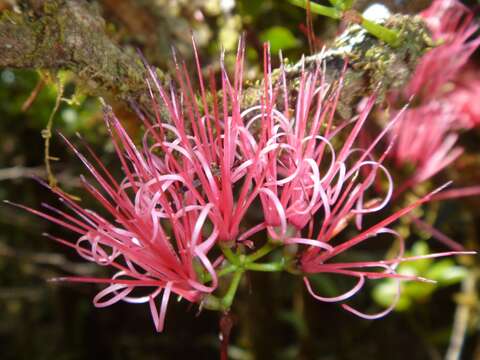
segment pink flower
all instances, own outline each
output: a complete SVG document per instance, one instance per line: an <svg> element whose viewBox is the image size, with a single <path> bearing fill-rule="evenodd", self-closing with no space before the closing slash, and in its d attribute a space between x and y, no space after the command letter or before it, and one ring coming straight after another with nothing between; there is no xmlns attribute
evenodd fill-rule
<svg viewBox="0 0 480 360"><path fill-rule="evenodd" d="M416 68L411 80L401 94L404 99L414 98L411 105L404 113L404 120L396 125L390 136L398 139L391 155L401 167L406 164L414 165L415 171L411 178L398 190L397 194L407 188L430 178L454 162L464 151L456 145L459 129L470 125L476 111L474 98L479 88L457 86L454 81L459 75L470 57L480 43L480 38L469 40L478 28L473 22L473 13L459 2L454 0L437 0L421 14L432 32L433 39L440 44L425 54ZM394 94L391 99L392 102L399 102L399 96Z"/></svg>
<svg viewBox="0 0 480 360"><path fill-rule="evenodd" d="M457 0L435 0L432 5L420 14L432 32L433 41L437 42L436 46L425 54L417 66L409 84L404 90L403 95L407 100L412 96L418 97L422 103L435 99L449 91L449 82L455 79L470 57L480 44L480 39L470 40L479 27L473 21L473 13Z"/></svg>
<svg viewBox="0 0 480 360"><path fill-rule="evenodd" d="M407 207L396 212L366 230L362 230L362 215L380 211L388 205L393 191L393 181L388 171L382 164L390 149L386 149L377 161L373 156L373 151L383 137L402 122L402 113L398 114L373 141L368 144L366 150L354 147L375 100L372 96L361 109L359 115L348 121L334 125L333 121L338 99L343 88L341 78L337 87L328 87L320 67L313 73L302 72L295 105L291 111L277 112L274 105L285 102L284 109L289 109L289 97L285 78L281 72L282 84L274 90L268 65L264 77L268 95L264 106L257 109L263 118L267 118L267 127L271 133L267 148L278 149L267 158L268 170L264 186L269 192L262 199L265 223L253 228L248 235L267 228L270 237L285 245L292 245L298 248L297 258L299 270L306 275L304 279L308 291L318 300L329 302L344 302L359 292L367 279L393 278L402 281L407 280L430 281L419 277L399 274L394 271L400 262L419 260L417 258L403 258L404 248L403 238L388 226L418 206L430 200L442 187ZM383 234L389 235L400 242L400 250L397 256L390 260L338 263L332 262L337 256L367 240ZM352 289L341 295L329 298L317 295L311 286L308 275L326 273L355 277L359 280ZM334 246L334 241L353 219L361 233ZM386 184L385 195L382 199L367 200L372 185L380 181L382 174ZM365 314L346 304L341 305L348 311L367 319L379 318L393 310L399 295L389 308L377 314ZM431 254L427 257L450 256L456 252ZM278 93L283 89L283 97Z"/></svg>
<svg viewBox="0 0 480 360"><path fill-rule="evenodd" d="M367 104L357 117L339 124L333 123L339 97L343 88L343 79L335 87L325 83L325 75L320 65L312 72L302 71L296 101L291 111L289 92L283 69L280 70L281 83L274 90L271 78L271 73L267 64L264 77L267 97L264 105L249 109L243 113L256 111L260 113L252 118L253 121L262 117L270 134L267 144L268 154L260 159L266 163L266 178L260 193L265 219L265 223L259 224L248 232L248 237L266 228L272 238L287 244L315 244L322 248L323 242L304 239L299 235L302 229L319 213L323 213L324 218L322 231L333 232L352 214L357 218L357 224L361 224L361 215L381 210L388 202L392 192L393 184L389 173L381 164L384 157L378 162L372 160L372 151L398 119L393 120L375 140L370 144L368 149L356 149L354 145L375 101L374 97L368 99ZM388 189L385 198L366 205L365 193L373 185L377 172L384 173L388 183ZM274 104L283 104L283 112L277 111ZM342 143L337 150L332 142ZM364 177L358 176L359 172L370 174ZM267 51L265 55L269 65L269 56ZM343 207L343 201L349 205Z"/></svg>
<svg viewBox="0 0 480 360"><path fill-rule="evenodd" d="M94 162L92 163L66 139L67 143L86 166L99 185L99 189L82 177L83 185L109 214L112 221L80 206L58 188L51 189L71 212L65 212L49 205L44 205L50 213L19 206L77 233L80 237L75 244L52 236L56 240L75 249L85 259L117 270L111 279L76 277L66 277L59 280L108 284L93 300L96 307L109 306L121 300L133 303L149 303L156 330L162 331L168 300L172 292L191 302L201 302L204 297L216 289L218 281L215 269L223 261L223 255L211 261L210 251L215 244L231 246L243 238L239 230L245 215L251 204L260 194L269 191L262 187L266 172L263 160L272 150L268 146L268 135L266 131L253 134L251 118L246 124L248 112L240 113L240 103L242 92L244 46L240 43L233 83L228 77L222 63L222 104L216 96L209 105L197 55L198 77L201 93L201 104L197 103L190 78L183 64L177 64L177 91L172 86L168 91L160 85L153 70L148 68L151 77L147 81L152 100L152 109L156 116L153 120L140 114L146 128L141 148L137 147L109 108L105 107L105 120L124 174L123 181L117 182L92 150L85 144ZM168 110L168 118L161 117L161 104ZM159 309L155 301L160 295L162 300ZM151 289L146 296L141 288ZM216 89L212 84L211 93L216 95Z"/></svg>
<svg viewBox="0 0 480 360"><path fill-rule="evenodd" d="M478 99L480 96L480 81L479 70L472 66L467 66L460 75L456 77L454 85L454 90L447 94L445 101L451 103L457 111L457 125L461 128L469 129L480 125L480 103Z"/></svg>
<svg viewBox="0 0 480 360"><path fill-rule="evenodd" d="M308 291L315 299L325 302L345 302L357 294L363 287L367 279L374 280L388 278L396 279L398 283L397 293L391 305L386 309L374 314L366 314L345 303L341 304L344 309L366 319L375 319L385 316L395 308L400 295L400 282L411 280L425 282L431 282L430 280L416 276L400 274L395 271L400 263L423 259L465 254L471 254L475 252L457 251L431 254L426 256L412 257L404 257L404 239L397 232L387 227L392 223L407 214L415 208L428 201L445 187L444 186L402 209L397 211L365 230L361 231L356 235L336 245L330 244L336 235L335 233L326 235L318 231L317 240L325 243L323 248L311 246L299 257L300 268L305 275L304 281ZM361 244L370 239L374 241L383 234L389 236L399 243L399 252L394 258L369 261L347 262L331 262L335 258L350 249ZM308 275L321 273L332 274L357 278L357 282L351 289L340 295L329 297L318 295L314 290L310 282Z"/></svg>
<svg viewBox="0 0 480 360"><path fill-rule="evenodd" d="M185 65L177 65L177 75L178 91L164 89L156 78L154 71L150 70L151 79L148 80L154 107L157 117L150 122L144 119L149 134L156 140L151 149L158 148L164 153L163 159L156 158L156 164L162 171L181 177L192 202L199 206L212 205L208 218L218 230L218 240L228 246L234 245L238 238L242 238L240 227L247 211L254 200L262 193L268 191L263 188L267 170L264 160L274 149L269 146L268 123L260 116L251 118L250 114L254 108L241 111L244 46L240 41L234 73L234 78L231 83L224 67L222 54L221 64L222 86L221 91L222 101L218 99L214 82L212 78L210 90L214 97L209 103L196 49L197 70L201 99L198 105ZM168 111L170 119L160 118L160 110L156 99L157 95ZM252 128L255 121L260 121L260 126L258 132ZM150 86L152 80L155 87Z"/></svg>
<svg viewBox="0 0 480 360"><path fill-rule="evenodd" d="M84 258L103 266L109 266L116 271L112 278L65 277L58 280L107 284L108 286L97 294L93 301L96 307L106 307L121 300L132 303L148 303L157 331L162 331L169 297L172 292L189 301L196 302L216 288L217 280L214 268L207 255L217 239L219 231L216 226L206 233L204 226L213 204L197 205L189 196L181 197L184 180L176 174L161 174L155 163L155 155L146 148L138 150L110 109L105 108L105 119L125 176L121 182L117 182L95 154L86 146L95 163L91 162L66 139L65 140L85 165L100 186L96 187L82 177L83 184L90 194L98 201L114 220L110 220L89 209L84 209L58 188L51 189L70 212L44 204L49 213L26 208L31 212L62 226L80 235L75 244L49 235L52 238L74 249ZM210 275L211 285L206 285L198 275L206 273ZM161 296L160 308L155 302Z"/></svg>
<svg viewBox="0 0 480 360"><path fill-rule="evenodd" d="M105 107L105 121L123 172L123 179L119 182L85 143L90 160L65 139L95 179L97 187L82 177L83 185L109 215L103 216L82 207L58 188L51 189L66 207L67 212L45 204L46 211L28 210L76 233L79 239L74 243L51 236L56 240L74 249L84 258L115 270L111 278L68 277L57 280L98 283L107 285L94 298L95 307L105 307L120 301L134 303L148 303L157 331L162 330L171 292L191 302L200 303L218 288L220 270L236 270L240 260L231 261L230 248L242 244L256 251L255 234L269 235L275 246L290 246L297 249L295 266L303 273L334 273L358 278L358 284L346 294L332 298L319 297L313 291L307 277L305 281L308 290L318 299L326 301L344 301L360 290L366 279L390 277L400 280L425 280L394 273L399 262L413 260L403 258L403 240L387 226L417 206L429 200L431 194L363 231L363 215L383 210L388 205L393 191L393 181L383 163L391 148L391 143L377 160L373 151L388 132L396 127L401 115L396 116L364 150L355 146L375 101L374 97L367 99L366 104L354 118L338 123L334 118L343 87L343 79L334 85L325 83L325 69L319 64L313 72L303 69L294 103L284 73L280 70L280 81L274 82L271 71L269 48L265 47L263 90L258 104L242 109L244 44L240 41L233 79L228 76L221 58L221 88L219 97L212 75L208 95L196 50L197 78L201 96L196 97L193 84L185 65L176 61L176 89L172 84L168 89L160 84L153 69L147 66L149 76L147 83L152 102L151 117L138 111L146 129L141 145L136 146L110 108ZM326 263L341 253L380 233L400 238L401 250L396 258L374 262ZM332 241L353 219L360 234L335 246ZM384 189L385 196L370 198L374 184ZM348 310L368 318L349 306L343 305ZM213 250L217 244L224 256ZM249 263L253 269L263 264ZM453 253L431 254L444 257ZM243 274L243 266L235 276Z"/></svg>
<svg viewBox="0 0 480 360"><path fill-rule="evenodd" d="M426 104L417 108L407 109L404 113L402 121L397 124L391 136L396 136L396 142L392 155L395 159L398 165L408 164L413 165L414 173L410 179L404 185L404 187L420 183L430 178L452 163L463 153L463 149L456 145L458 134L454 131L456 119L456 110L451 107L448 103L443 103L439 101L431 101Z"/></svg>

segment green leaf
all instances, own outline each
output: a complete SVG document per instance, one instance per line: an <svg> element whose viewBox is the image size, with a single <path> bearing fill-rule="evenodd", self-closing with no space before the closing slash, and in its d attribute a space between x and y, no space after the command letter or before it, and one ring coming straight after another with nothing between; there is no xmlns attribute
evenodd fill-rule
<svg viewBox="0 0 480 360"><path fill-rule="evenodd" d="M457 266L452 259L445 259L440 261L439 261L432 265L426 274L426 277L431 279L437 281L439 285L444 286L455 284L459 282L465 277L467 273L467 269L461 266Z"/></svg>
<svg viewBox="0 0 480 360"><path fill-rule="evenodd" d="M286 28L279 26L275 26L268 29L260 34L260 40L264 42L269 42L271 47L272 54L276 54L280 50L286 50L296 48L300 45L300 41L293 35L291 31Z"/></svg>
<svg viewBox="0 0 480 360"><path fill-rule="evenodd" d="M377 304L386 308L391 305L395 298L398 289L396 281L391 279L387 279L378 284L373 290L372 296L374 300ZM408 310L411 305L411 299L401 291L401 295L395 308L396 311L403 311ZM401 284L402 288L403 288L404 284Z"/></svg>
<svg viewBox="0 0 480 360"><path fill-rule="evenodd" d="M412 276L419 276L420 274L420 272L417 266L415 265L419 262L410 262L406 263L402 263L398 268L398 273L403 275Z"/></svg>
<svg viewBox="0 0 480 360"><path fill-rule="evenodd" d="M405 263L409 267L415 267L417 275L421 275L425 273L429 268L434 261L428 258L426 259L421 259ZM427 255L431 252L427 243L423 241L417 241L412 247L411 254L408 256L422 256ZM400 268L399 271L400 273Z"/></svg>
<svg viewBox="0 0 480 360"><path fill-rule="evenodd" d="M417 302L428 298L437 288L437 284L428 283L420 282L410 282L406 284L404 291L404 295Z"/></svg>
<svg viewBox="0 0 480 360"><path fill-rule="evenodd" d="M423 241L418 241L412 246L412 250L411 251L413 256L419 256L426 255L430 252L427 243Z"/></svg>

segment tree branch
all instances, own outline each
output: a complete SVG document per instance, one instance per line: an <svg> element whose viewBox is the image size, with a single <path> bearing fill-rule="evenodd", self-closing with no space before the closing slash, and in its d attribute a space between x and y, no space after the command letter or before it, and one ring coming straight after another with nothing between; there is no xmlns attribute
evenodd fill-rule
<svg viewBox="0 0 480 360"><path fill-rule="evenodd" d="M81 84L89 94L118 99L127 103L134 102L147 109L150 104L145 85L146 73L139 56L123 50L110 39L105 30L105 22L100 15L97 7L83 0L30 0L30 6L21 14L5 11L0 18L0 66L16 68L49 69L57 70L62 69L70 70L78 76ZM335 40L327 51L305 58L303 62L287 65L285 70L294 88L303 67L310 68L325 60L328 80L335 80L344 68L344 59L348 57L348 65L345 72L344 91L339 108L341 116L346 117L350 115L359 99L375 91L381 102L387 91L400 88L408 81L419 58L432 44L425 26L419 17L397 15L390 18L385 25L398 31L402 40L400 46L394 49L377 39L369 35L357 25L352 25L340 36ZM260 82L250 85L245 94L243 101L246 106L256 103L260 96L262 87ZM157 72L161 81L165 81L166 76L159 68ZM279 78L278 69L273 75Z"/></svg>
<svg viewBox="0 0 480 360"><path fill-rule="evenodd" d="M55 0L46 0L38 8L33 6L21 14L8 11L2 13L0 20L0 67L61 70L60 69L70 70L78 76L81 84L89 94L113 97L124 101L139 100L145 91L145 70L138 56L124 52L106 36L105 24L96 7L84 1L67 0L63 1ZM159 76L164 76L160 71Z"/></svg>

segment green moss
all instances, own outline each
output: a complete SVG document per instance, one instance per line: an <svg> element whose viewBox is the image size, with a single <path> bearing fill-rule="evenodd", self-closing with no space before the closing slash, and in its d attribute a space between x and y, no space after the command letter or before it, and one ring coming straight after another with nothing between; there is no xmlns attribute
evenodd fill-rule
<svg viewBox="0 0 480 360"><path fill-rule="evenodd" d="M433 43L423 21L418 17L395 15L388 20L385 25L390 28L397 30L401 40L398 47L394 49L386 44L374 38L358 26L352 26L347 34L343 35L333 48L346 49L345 56L349 59L352 70L347 72L345 83L349 93L355 93L356 97L362 97L375 92L378 97L378 102L382 102L387 92L403 87L409 80L420 57L431 48ZM353 92L350 87L359 83L362 78L364 85L363 90L357 86ZM354 41L363 37L362 41Z"/></svg>
<svg viewBox="0 0 480 360"><path fill-rule="evenodd" d="M51 1L46 1L44 2L43 11L45 15L53 15L57 14L59 9L60 9L61 3L62 5L64 1L58 0L53 0Z"/></svg>
<svg viewBox="0 0 480 360"><path fill-rule="evenodd" d="M145 85L146 72L139 58L120 49L105 34L105 24L97 10L87 3L70 1L51 0L45 2L44 14L37 19L30 19L6 12L3 16L17 17L17 21L27 22L26 26L33 34L32 51L25 54L28 63L35 67L60 68L72 70L80 79L89 93L125 101L135 100L145 102L147 109L150 105ZM334 82L343 71L345 57L349 62L344 77L344 89L339 106L339 114L345 118L350 117L359 99L376 91L379 102L384 100L386 91L404 86L409 79L419 58L433 45L425 25L419 17L393 16L384 25L388 28L395 29L401 40L398 47L394 49L382 41L370 35L360 26L354 25L334 41L321 59L319 54L305 58L305 68L314 69L320 59L325 61L327 69L327 82ZM285 69L289 88L293 98L299 85L299 77L302 67L301 63L290 64L286 60ZM262 82L258 81L245 88L242 105L247 107L257 103L263 90ZM281 73L277 68L272 75L274 83L280 81ZM158 69L157 74L163 84L166 80L166 75Z"/></svg>

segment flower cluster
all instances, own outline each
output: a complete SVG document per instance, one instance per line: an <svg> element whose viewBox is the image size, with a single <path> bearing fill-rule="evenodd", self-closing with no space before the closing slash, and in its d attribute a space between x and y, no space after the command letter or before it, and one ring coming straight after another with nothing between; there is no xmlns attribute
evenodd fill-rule
<svg viewBox="0 0 480 360"><path fill-rule="evenodd" d="M105 119L124 177L119 182L86 144L87 156L65 139L95 179L97 186L82 177L83 185L107 212L108 217L83 208L58 188L52 189L69 211L45 205L48 211L29 210L78 234L76 243L51 237L74 249L85 259L116 270L111 278L68 277L61 280L106 284L93 300L96 307L105 307L121 300L132 303L148 303L157 331L162 331L169 298L173 293L188 301L212 305L213 294L225 274L236 272L236 286L244 270L278 271L286 270L303 276L308 290L318 300L341 303L357 293L368 279L427 280L418 277L398 274L395 270L400 262L416 259L403 257L403 238L387 226L417 206L429 200L433 193L365 228L363 224L364 215L382 210L387 206L393 191L393 180L382 163L390 150L390 144L376 160L373 153L386 134L401 121L399 113L365 149L355 148L358 138L376 98L370 98L356 117L342 121L334 117L343 85L342 77L330 85L325 81L325 68L320 64L313 70L303 69L294 96L283 70L272 76L269 49L265 46L263 89L259 94L257 104L246 108L242 107L243 93L244 46L240 43L233 77L229 76L221 60L221 86L219 91L212 75L208 91L196 51L197 80L200 91L197 95L185 65L176 61L176 85L163 86L149 66L147 83L152 102L151 115L139 114L146 129L141 144L137 146L110 109L105 106ZM399 241L399 254L391 260L339 263L331 260L351 248L385 233ZM330 298L315 294L308 276L318 273L339 274L357 279L356 285L344 294ZM289 247L288 255L278 264L255 262L271 251L283 247ZM343 303L345 309L366 318L376 318L392 310L395 304L378 314L366 315ZM350 238L340 234L351 223L356 226L358 234ZM373 196L373 187L384 188L384 198ZM235 289L227 297L222 304L228 306ZM442 253L429 256L446 256L454 253ZM243 249L247 254L235 257Z"/></svg>
<svg viewBox="0 0 480 360"><path fill-rule="evenodd" d="M401 94L397 94L391 98L392 105L403 99L413 99L411 106L405 113L405 120L392 131L391 137L397 137L397 143L391 154L399 165L410 164L414 166L416 172L408 182L410 186L420 183L430 178L449 165L462 154L463 149L456 145L459 129L474 127L480 120L476 99L480 89L473 80L478 76L471 77L465 82L462 74L470 57L480 44L480 38L471 39L478 27L473 21L473 13L457 0L435 0L432 5L420 14L428 26L436 43L435 47L424 55L407 85Z"/></svg>
<svg viewBox="0 0 480 360"><path fill-rule="evenodd" d="M480 78L478 69L471 65L467 65L455 79L454 84L454 91L450 91L447 95L447 101L452 104L454 104L457 111L456 117L457 119L457 126L466 129L474 128L480 125L480 105L477 100L480 93Z"/></svg>

